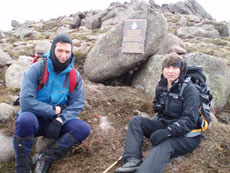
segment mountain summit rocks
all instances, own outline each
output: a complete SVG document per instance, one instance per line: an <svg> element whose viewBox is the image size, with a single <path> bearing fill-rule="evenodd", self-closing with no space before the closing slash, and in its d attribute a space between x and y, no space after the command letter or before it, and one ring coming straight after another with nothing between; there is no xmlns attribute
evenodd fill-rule
<svg viewBox="0 0 230 173"><path fill-rule="evenodd" d="M98 41L88 54L84 66L84 71L88 78L93 81L98 82L104 81L111 78L117 77L135 68L142 62L146 60L148 56L156 53L159 48L160 43L162 42L164 38L167 34L168 26L165 17L160 13L154 12L149 9L145 11L139 11L135 12L128 17L128 19L147 19L147 27L146 34L145 39L146 37L144 48L144 54L124 53L121 51L123 34L124 21L119 24L108 32L105 36Z"/></svg>

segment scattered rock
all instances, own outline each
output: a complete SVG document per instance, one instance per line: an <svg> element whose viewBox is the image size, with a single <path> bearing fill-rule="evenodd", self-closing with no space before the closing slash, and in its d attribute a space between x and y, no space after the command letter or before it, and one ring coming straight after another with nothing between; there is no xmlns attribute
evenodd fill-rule
<svg viewBox="0 0 230 173"><path fill-rule="evenodd" d="M11 116L13 116L15 110L14 107L8 104L4 103L0 103L0 111L1 109L0 114L0 121L5 122L3 121L7 121Z"/></svg>

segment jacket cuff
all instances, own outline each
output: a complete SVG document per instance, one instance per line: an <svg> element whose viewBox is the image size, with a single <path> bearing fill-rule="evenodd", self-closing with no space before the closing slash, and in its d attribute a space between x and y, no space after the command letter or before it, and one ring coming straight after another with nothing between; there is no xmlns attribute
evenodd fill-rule
<svg viewBox="0 0 230 173"><path fill-rule="evenodd" d="M66 119L63 114L59 114L58 117L59 117L63 120L62 121L64 125L66 121Z"/></svg>
<svg viewBox="0 0 230 173"><path fill-rule="evenodd" d="M55 105L51 105L54 111L55 110L56 112L56 106Z"/></svg>

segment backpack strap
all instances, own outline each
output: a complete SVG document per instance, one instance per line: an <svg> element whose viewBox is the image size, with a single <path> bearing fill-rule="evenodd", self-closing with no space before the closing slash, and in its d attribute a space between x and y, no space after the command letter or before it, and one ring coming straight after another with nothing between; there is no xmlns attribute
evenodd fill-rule
<svg viewBox="0 0 230 173"><path fill-rule="evenodd" d="M191 79L191 77L187 77L182 84L179 94L179 96L183 101L183 93L185 88L188 84Z"/></svg>
<svg viewBox="0 0 230 173"><path fill-rule="evenodd" d="M32 64L36 62L37 62L38 58L38 55L36 51L34 53L34 57L31 63Z"/></svg>
<svg viewBox="0 0 230 173"><path fill-rule="evenodd" d="M184 136L189 137L194 137L200 135L204 136L203 135L203 131L205 131L208 127L208 123L205 119L203 113L202 115L201 105L200 108L199 112L201 116L200 115L199 123L201 128L199 129L195 129L191 131L190 132L185 134ZM182 96L183 92L183 91L185 87L191 79L191 77L189 77L183 82L187 84L186 85L182 85L181 92L180 91L180 96ZM201 90L201 86L200 88L198 84L194 84L198 90Z"/></svg>
<svg viewBox="0 0 230 173"><path fill-rule="evenodd" d="M41 70L40 74L41 74L38 80L38 85L37 90L38 90L42 89L48 78L49 74L47 65L47 61L48 60L44 59L43 58L41 66ZM77 84L77 74L75 68L73 67L70 72L69 75L69 94L73 91Z"/></svg>
<svg viewBox="0 0 230 173"><path fill-rule="evenodd" d="M69 94L74 90L77 84L77 74L75 68L73 67L69 74Z"/></svg>
<svg viewBox="0 0 230 173"><path fill-rule="evenodd" d="M44 59L42 61L40 72L40 76L38 80L38 85L37 90L40 90L42 87L43 89L43 87L45 83L48 78L49 72L48 73L47 61L48 60Z"/></svg>
<svg viewBox="0 0 230 173"><path fill-rule="evenodd" d="M201 128L199 129L195 129L191 131L190 132L185 134L184 136L187 137L194 137L200 135L202 135L203 131L207 129L207 122L204 122L206 121L202 118L204 117L199 117L201 118L200 122ZM189 81L191 81L191 77L186 77L186 78L183 83L180 90L179 95L179 99L180 97L183 101L184 100L183 97L183 93L186 86L188 85Z"/></svg>

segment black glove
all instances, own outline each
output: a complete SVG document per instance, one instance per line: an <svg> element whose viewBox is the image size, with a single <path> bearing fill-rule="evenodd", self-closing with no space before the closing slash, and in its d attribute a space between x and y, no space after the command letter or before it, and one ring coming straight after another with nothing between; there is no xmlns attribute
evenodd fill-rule
<svg viewBox="0 0 230 173"><path fill-rule="evenodd" d="M58 138L62 125L62 123L55 119L56 120L53 120L45 130L45 136L49 138Z"/></svg>
<svg viewBox="0 0 230 173"><path fill-rule="evenodd" d="M152 145L156 146L157 145L166 139L167 139L170 135L171 137L170 132L167 128L165 129L161 129L157 130L151 134L150 139L150 140L152 144Z"/></svg>

